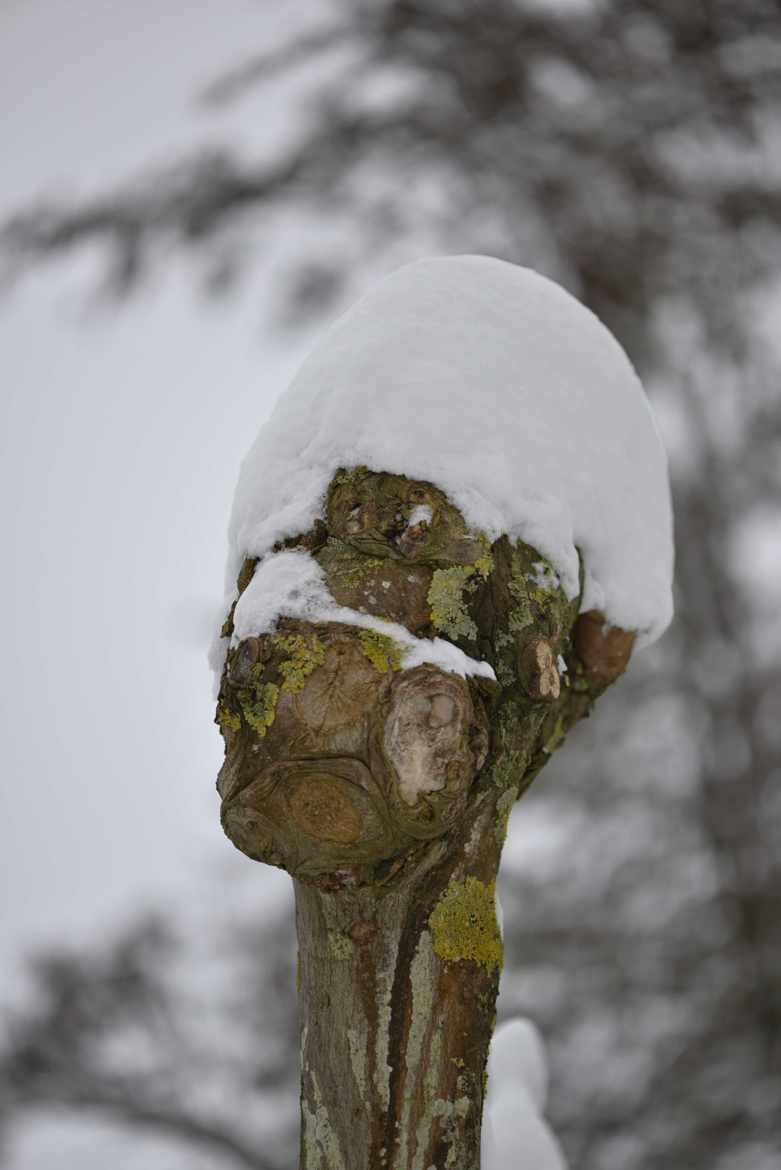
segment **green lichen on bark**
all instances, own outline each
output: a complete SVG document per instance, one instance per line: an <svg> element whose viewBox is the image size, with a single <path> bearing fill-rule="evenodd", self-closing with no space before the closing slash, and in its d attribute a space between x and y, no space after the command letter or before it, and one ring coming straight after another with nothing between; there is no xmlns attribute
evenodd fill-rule
<svg viewBox="0 0 781 1170"><path fill-rule="evenodd" d="M243 716L249 726L262 738L274 721L280 688L274 683L260 681L262 667L258 663L252 670L253 678L249 687L243 688L237 693Z"/></svg>
<svg viewBox="0 0 781 1170"><path fill-rule="evenodd" d="M493 569L494 563L487 537L481 533L473 534L473 539L483 551L471 564L460 564L434 570L427 597L433 627L455 641L462 639L474 641L478 634L477 627L468 610L467 600L476 590L479 580L487 580Z"/></svg>
<svg viewBox="0 0 781 1170"><path fill-rule="evenodd" d="M536 631L556 639L570 628L577 612L577 598L574 604L568 599L552 566L541 554L521 541L516 541L511 556L511 576L508 586L513 604L508 616L508 627L511 632L518 633L533 625Z"/></svg>
<svg viewBox="0 0 781 1170"><path fill-rule="evenodd" d="M361 553L354 549L344 540L331 536L317 555L318 562L324 569L329 579L348 589L356 588L372 570L382 568L386 563L382 558Z"/></svg>
<svg viewBox="0 0 781 1170"><path fill-rule="evenodd" d="M495 912L495 882L485 883L470 875L463 881L451 881L429 917L429 922L434 942L434 950L439 957L448 961L471 961L489 967L500 966L502 962L502 943Z"/></svg>
<svg viewBox="0 0 781 1170"><path fill-rule="evenodd" d="M329 930L327 935L328 941L329 952L333 958L339 961L348 961L353 957L354 951L354 945L348 935L338 930Z"/></svg>
<svg viewBox="0 0 781 1170"><path fill-rule="evenodd" d="M283 678L282 689L295 693L302 690L308 677L318 666L322 665L325 659L325 649L321 640L315 635L307 636L294 634L275 636L274 644L281 647L289 656L279 664L279 671Z"/></svg>
<svg viewBox="0 0 781 1170"><path fill-rule="evenodd" d="M488 578L493 570L494 566L493 557L490 550L490 545L486 537L481 533L479 539L484 543L485 552L474 561L474 569L484 580Z"/></svg>
<svg viewBox="0 0 781 1170"><path fill-rule="evenodd" d="M490 775L492 782L503 791L514 787L517 795L530 761L537 748L541 728L546 717L546 711L534 707L516 688L512 691L506 692L501 705L493 717L495 745Z"/></svg>
<svg viewBox="0 0 781 1170"><path fill-rule="evenodd" d="M223 731L235 732L240 729L242 716L247 725L260 737L264 737L274 722L280 691L296 693L302 690L310 674L325 662L325 647L318 635L279 634L270 639L270 645L276 653L270 664L268 650L263 661L255 662L246 673L242 670L244 685L236 687L233 694L241 714L222 697L218 703L217 721ZM254 641L250 639L231 654L239 654L242 648ZM284 658L277 657L282 651Z"/></svg>
<svg viewBox="0 0 781 1170"><path fill-rule="evenodd" d="M224 734L228 732L237 732L240 728L241 724L241 720L240 716L229 708L224 702L218 703L216 721Z"/></svg>
<svg viewBox="0 0 781 1170"><path fill-rule="evenodd" d="M359 636L362 650L365 656L380 673L399 670L401 666L402 651L392 638L372 629L361 629Z"/></svg>
<svg viewBox="0 0 781 1170"><path fill-rule="evenodd" d="M370 474L369 469L364 465L359 465L349 468L339 468L334 475L331 484L330 491L337 487L354 485Z"/></svg>
<svg viewBox="0 0 781 1170"><path fill-rule="evenodd" d="M350 576L359 579L371 570L385 565L385 560L381 557L358 553L345 541L331 536L321 554L322 556L329 552L349 559L349 564L345 564L342 570L345 576Z"/></svg>
<svg viewBox="0 0 781 1170"><path fill-rule="evenodd" d="M365 467L337 471L326 495L326 522L330 533L364 554L406 562L441 567L472 564L486 552L486 541L468 528L461 513L435 485L421 481L412 481L401 475L370 472ZM431 509L431 522L409 526L408 521L415 508L422 505Z"/></svg>
<svg viewBox="0 0 781 1170"><path fill-rule="evenodd" d="M428 602L430 607L432 624L439 631L455 641L461 639L474 640L477 636L477 627L467 611L464 594L469 590L470 581L474 573L473 566L459 566L435 570L428 593Z"/></svg>

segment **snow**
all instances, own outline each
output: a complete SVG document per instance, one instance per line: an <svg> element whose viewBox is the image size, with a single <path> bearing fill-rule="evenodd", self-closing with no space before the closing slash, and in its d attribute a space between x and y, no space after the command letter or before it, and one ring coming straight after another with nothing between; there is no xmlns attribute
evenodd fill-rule
<svg viewBox="0 0 781 1170"><path fill-rule="evenodd" d="M433 517L433 512L431 507L427 505L418 505L412 511L406 524L410 528L420 525L422 523L431 524Z"/></svg>
<svg viewBox="0 0 781 1170"><path fill-rule="evenodd" d="M566 1164L558 1142L543 1117L548 1088L548 1072L543 1043L538 1031L529 1020L518 1018L499 1025L493 1035L488 1062L488 1080L482 1132L481 1164L485 1170L566 1170Z"/></svg>
<svg viewBox="0 0 781 1170"><path fill-rule="evenodd" d="M504 940L504 912L499 898L498 891L495 890L495 913L500 936Z"/></svg>
<svg viewBox="0 0 781 1170"><path fill-rule="evenodd" d="M548 565L541 562L535 562L532 566L532 572L530 576L531 581L538 587L545 589L552 590L558 588L560 581L559 575Z"/></svg>
<svg viewBox="0 0 781 1170"><path fill-rule="evenodd" d="M462 677L478 675L495 679L495 674L490 664L472 659L451 643L441 638L429 639L417 638L401 625L336 604L328 589L324 572L308 553L300 550L289 550L269 555L257 565L250 583L238 599L234 613L233 645L246 638L273 631L279 616L286 616L312 622L338 622L361 628L374 630L393 639L402 652L401 666L406 670L427 662ZM214 664L221 671L221 662L218 657Z"/></svg>
<svg viewBox="0 0 781 1170"><path fill-rule="evenodd" d="M638 646L661 635L672 615L672 525L666 457L643 390L625 352L597 318L562 288L533 271L485 256L455 256L423 259L394 271L335 323L307 359L268 419L242 465L230 525L229 581L233 584L244 556L264 557L277 540L308 529L321 511L323 494L337 466L360 465L433 481L460 507L469 524L495 538L502 533L525 539L550 562L570 597L578 592L578 547L586 565L582 610L601 608L611 624L639 631Z"/></svg>

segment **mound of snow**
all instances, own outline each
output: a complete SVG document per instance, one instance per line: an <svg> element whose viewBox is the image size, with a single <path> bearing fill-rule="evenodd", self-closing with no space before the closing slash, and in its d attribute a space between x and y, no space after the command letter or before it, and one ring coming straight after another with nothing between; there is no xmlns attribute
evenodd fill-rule
<svg viewBox="0 0 781 1170"><path fill-rule="evenodd" d="M587 565L582 609L602 609L611 624L640 631L639 645L656 639L671 619L672 525L665 455L641 385L624 351L594 315L558 285L530 270L485 256L427 258L397 270L338 320L307 359L261 431L242 466L230 526L229 580L232 585L244 556L264 556L278 539L308 529L321 510L323 494L337 466L360 465L435 482L460 507L468 522L494 538L502 533L521 537L549 558L571 598L578 592L578 547Z"/></svg>
<svg viewBox="0 0 781 1170"><path fill-rule="evenodd" d="M492 1039L488 1064L488 1082L483 1121L481 1159L483 1170L566 1170L566 1163L559 1145L543 1116L547 1095L548 1073L543 1042L536 1027L527 1019L513 1019L498 1026Z"/></svg>

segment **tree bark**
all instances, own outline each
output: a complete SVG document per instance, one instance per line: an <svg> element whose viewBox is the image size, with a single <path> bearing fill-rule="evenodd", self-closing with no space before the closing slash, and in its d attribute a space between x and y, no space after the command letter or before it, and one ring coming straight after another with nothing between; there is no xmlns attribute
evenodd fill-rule
<svg viewBox="0 0 781 1170"><path fill-rule="evenodd" d="M426 1170L430 1167L469 1170L479 1167L485 1062L493 1026L501 960L501 941L495 913L494 888L502 837L496 806L500 794L488 792L460 827L455 840L427 845L388 889L329 892L296 881L296 916L300 953L301 1064L301 1170Z"/></svg>

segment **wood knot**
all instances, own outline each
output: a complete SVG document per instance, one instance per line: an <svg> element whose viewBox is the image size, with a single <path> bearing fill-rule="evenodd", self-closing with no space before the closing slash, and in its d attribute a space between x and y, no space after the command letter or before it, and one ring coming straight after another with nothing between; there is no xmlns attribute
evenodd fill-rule
<svg viewBox="0 0 781 1170"><path fill-rule="evenodd" d="M287 800L290 817L296 825L310 836L320 840L346 844L352 844L360 838L362 830L362 819L354 804L337 783L325 778L314 778L301 781Z"/></svg>
<svg viewBox="0 0 781 1170"><path fill-rule="evenodd" d="M592 610L580 615L575 624L573 638L575 651L585 668L588 680L598 686L607 686L623 673L629 661L636 636L635 632L608 625L604 615L600 611Z"/></svg>
<svg viewBox="0 0 781 1170"><path fill-rule="evenodd" d="M448 802L465 792L479 764L472 755L468 732L474 718L467 685L461 680L428 668L406 673L394 682L392 704L384 729L383 746L385 754L395 773L395 791L403 805L415 809L415 819L424 821L434 816L434 811L424 798L437 792Z"/></svg>
<svg viewBox="0 0 781 1170"><path fill-rule="evenodd" d="M519 672L526 691L530 698L540 701L552 702L560 698L561 684L557 664L557 655L551 643L542 636L526 641L519 653Z"/></svg>

